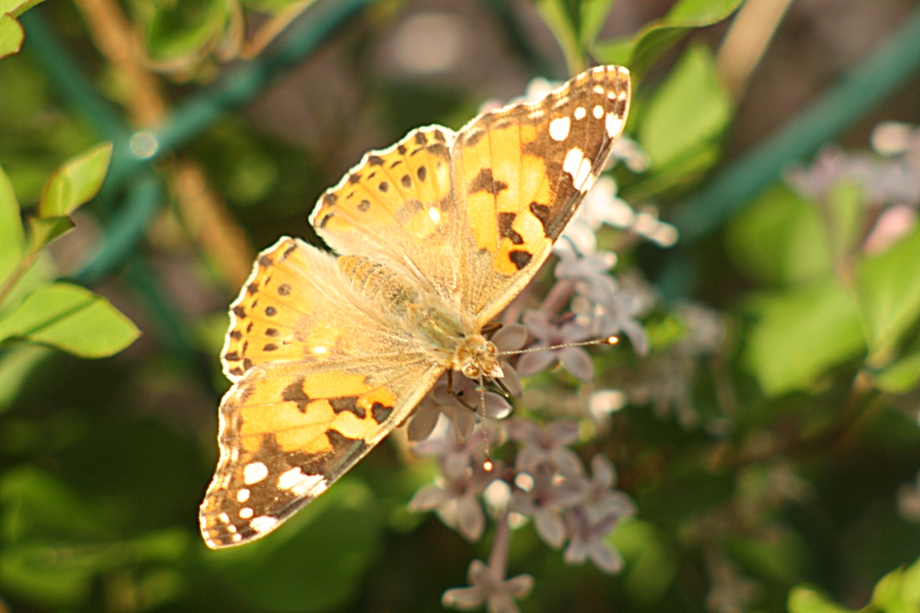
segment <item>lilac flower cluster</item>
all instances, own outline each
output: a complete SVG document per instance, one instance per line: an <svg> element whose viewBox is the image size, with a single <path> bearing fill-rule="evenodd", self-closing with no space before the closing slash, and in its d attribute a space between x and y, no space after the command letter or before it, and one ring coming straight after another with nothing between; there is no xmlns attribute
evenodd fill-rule
<svg viewBox="0 0 920 613"><path fill-rule="evenodd" d="M481 539L491 516L496 531L488 562L474 560L469 567L469 587L446 590L441 601L446 607L469 610L485 607L493 613L518 611L516 600L528 595L534 580L528 574L506 579L508 550L513 530L531 521L538 536L549 548L561 550L565 563L580 564L589 561L603 573L619 573L624 562L608 538L621 521L637 513L630 496L616 488L617 472L607 456L596 454L590 460L590 470L572 446L605 433L610 414L641 395L625 386L595 388L594 354L605 349L589 349L585 344L613 337L628 339L634 353L649 362L650 340L642 321L661 301L645 280L628 272L613 276L617 253L600 248L601 243L622 251L645 239L666 247L677 242L677 229L660 221L653 206L635 210L617 195L617 186L610 177L601 177L589 193L553 249L557 260L552 285L532 283L511 303L500 318L501 328L490 338L503 356L501 381L478 383L454 373L438 382L409 420L408 433L416 455L434 458L441 472L435 482L421 488L409 503L411 511L434 511L442 521L472 543ZM687 394L694 359L714 349L721 339L721 320L699 316L688 307L687 335L665 353L685 369L680 391L652 383L652 390L666 389L662 403L680 402ZM647 167L647 158L637 143L623 137L616 146L611 158L638 173ZM547 372L565 372L561 377L543 377L539 385L525 392L520 379ZM541 98L553 85L536 79L528 89L528 98ZM508 420L513 403L532 412ZM610 372L602 376L610 384Z"/></svg>

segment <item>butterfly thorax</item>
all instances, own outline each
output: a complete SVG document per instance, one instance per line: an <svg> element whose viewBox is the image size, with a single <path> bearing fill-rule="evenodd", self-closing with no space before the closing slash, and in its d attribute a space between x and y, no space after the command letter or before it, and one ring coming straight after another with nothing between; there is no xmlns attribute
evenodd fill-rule
<svg viewBox="0 0 920 613"><path fill-rule="evenodd" d="M430 299L416 305L410 305L407 310L410 329L421 335L428 346L446 368L459 371L471 379L477 379L481 376L494 377L502 377L503 373L496 357L497 350L494 344L485 338L473 320L440 301Z"/></svg>

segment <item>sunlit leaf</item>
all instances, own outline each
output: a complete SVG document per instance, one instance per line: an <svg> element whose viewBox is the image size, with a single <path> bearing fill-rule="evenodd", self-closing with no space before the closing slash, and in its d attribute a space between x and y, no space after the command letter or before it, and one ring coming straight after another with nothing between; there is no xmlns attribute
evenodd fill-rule
<svg viewBox="0 0 920 613"><path fill-rule="evenodd" d="M655 93L645 109L638 132L639 140L649 155L653 172L680 162L701 149L709 146L721 136L733 116L733 107L730 97L718 78L712 53L705 46L697 45L687 50L673 71Z"/></svg>
<svg viewBox="0 0 920 613"><path fill-rule="evenodd" d="M14 17L18 17L27 10L43 2L45 0L0 0L0 14L9 14Z"/></svg>
<svg viewBox="0 0 920 613"><path fill-rule="evenodd" d="M757 321L751 327L745 359L766 394L775 395L806 388L819 376L830 368L854 358L864 351L865 345L858 309L853 298L831 277L792 290L759 296L753 300L751 311Z"/></svg>
<svg viewBox="0 0 920 613"><path fill-rule="evenodd" d="M33 254L41 249L52 241L70 230L74 228L74 223L69 216L61 216L59 217L38 218L34 217L28 218L29 233L27 253Z"/></svg>
<svg viewBox="0 0 920 613"><path fill-rule="evenodd" d="M902 335L920 318L920 229L918 229L882 254L866 260L859 268L857 289L862 315L865 320L872 361L883 361L887 359Z"/></svg>
<svg viewBox="0 0 920 613"><path fill-rule="evenodd" d="M137 327L107 300L82 287L62 282L58 282L39 289L26 298L18 308L0 320L0 341L13 337L50 345L83 357L92 358L106 357L118 352L130 345L141 334Z"/></svg>
<svg viewBox="0 0 920 613"><path fill-rule="evenodd" d="M845 608L838 605L816 590L806 586L797 586L790 591L788 601L788 607L789 613L855 613L854 611Z"/></svg>
<svg viewBox="0 0 920 613"><path fill-rule="evenodd" d="M594 55L606 63L626 64L637 77L641 77L658 59L685 36L692 29L711 25L725 19L740 5L742 0L680 0L664 18L649 23L633 37L603 41L597 44L593 51Z"/></svg>
<svg viewBox="0 0 920 613"><path fill-rule="evenodd" d="M0 14L0 59L17 53L21 50L24 38L24 31L20 23L10 15Z"/></svg>
<svg viewBox="0 0 920 613"><path fill-rule="evenodd" d="M69 215L78 207L92 199L101 187L111 159L112 143L105 143L67 161L52 175L44 190L39 208L39 215L44 218L57 217Z"/></svg>
<svg viewBox="0 0 920 613"><path fill-rule="evenodd" d="M0 168L0 285L16 267L23 255L24 240L25 240L19 204L14 193L12 184L2 168Z"/></svg>

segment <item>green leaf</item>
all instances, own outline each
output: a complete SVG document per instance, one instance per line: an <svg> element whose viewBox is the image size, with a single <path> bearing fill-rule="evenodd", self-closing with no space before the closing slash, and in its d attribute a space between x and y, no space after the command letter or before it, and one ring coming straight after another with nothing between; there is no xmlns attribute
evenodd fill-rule
<svg viewBox="0 0 920 613"><path fill-rule="evenodd" d="M38 218L32 217L28 218L29 232L29 238L27 251L27 255L32 255L36 253L49 243L60 236L72 229L75 225L69 216L62 216L60 217Z"/></svg>
<svg viewBox="0 0 920 613"><path fill-rule="evenodd" d="M782 285L800 283L828 273L832 270L832 260L824 223L817 206L802 197L784 183L776 183L762 193L729 223L726 234L726 248L732 263L754 280L765 283Z"/></svg>
<svg viewBox="0 0 920 613"><path fill-rule="evenodd" d="M637 79L641 78L658 59L685 36L691 29L712 25L726 18L740 5L742 0L680 0L664 18L651 22L631 38L604 41L595 46L592 54L607 63L623 64L629 67Z"/></svg>
<svg viewBox="0 0 920 613"><path fill-rule="evenodd" d="M655 93L649 102L641 119L638 133L639 139L649 155L652 170L659 172L682 161L718 141L733 115L733 105L727 92L717 77L714 58L710 50L702 45L694 45L687 50L667 79Z"/></svg>
<svg viewBox="0 0 920 613"><path fill-rule="evenodd" d="M672 585L677 574L678 561L674 551L669 547L659 528L652 523L644 520L629 519L617 526L616 530L606 538L623 556L626 562L624 580L626 588L633 600L645 606L658 602Z"/></svg>
<svg viewBox="0 0 920 613"><path fill-rule="evenodd" d="M852 297L832 277L802 287L771 294L762 294L752 300L753 314L758 320L751 328L744 358L767 395L774 396L810 386L813 381L828 369L857 357L866 348L858 310Z"/></svg>
<svg viewBox="0 0 920 613"><path fill-rule="evenodd" d="M583 53L578 41L578 35L564 4L563 0L537 0L536 5L537 10L552 32L565 57L570 75L573 75L583 70L585 66Z"/></svg>
<svg viewBox="0 0 920 613"><path fill-rule="evenodd" d="M0 16L0 59L17 53L21 50L24 39L24 30L19 22L10 15L4 14Z"/></svg>
<svg viewBox="0 0 920 613"><path fill-rule="evenodd" d="M875 378L875 386L882 391L894 394L903 394L916 387L920 381L920 351L902 358L887 368Z"/></svg>
<svg viewBox="0 0 920 613"><path fill-rule="evenodd" d="M891 358L901 337L920 317L920 227L884 253L865 260L859 268L857 287L857 294L866 329L870 350L870 363L882 364Z"/></svg>
<svg viewBox="0 0 920 613"><path fill-rule="evenodd" d="M202 53L216 37L220 36L227 25L229 4L223 0L184 0L180 2L158 3L156 11L151 20L147 33L147 45L152 58L157 61L168 61L185 60Z"/></svg>
<svg viewBox="0 0 920 613"><path fill-rule="evenodd" d="M108 168L112 152L112 143L106 143L68 160L50 178L44 190L39 208L40 217L45 218L67 216L80 206L92 199L101 187Z"/></svg>
<svg viewBox="0 0 920 613"><path fill-rule="evenodd" d="M6 280L16 267L23 256L24 234L19 204L14 193L12 184L2 168L0 168L0 286Z"/></svg>
<svg viewBox="0 0 920 613"><path fill-rule="evenodd" d="M29 373L47 357L53 352L50 348L28 344L21 344L11 348L0 355L0 413L5 412L12 404L25 384Z"/></svg>
<svg viewBox="0 0 920 613"><path fill-rule="evenodd" d="M592 47L598 35L606 22L613 0L582 0L580 7L580 27L579 38L582 49L588 49Z"/></svg>
<svg viewBox="0 0 920 613"><path fill-rule="evenodd" d="M226 578L230 587L241 595L260 611L275 612L315 612L339 609L356 597L360 580L382 545L383 531L382 508L367 486L354 477L346 477L269 537L240 548L210 552L207 559L217 571Z"/></svg>
<svg viewBox="0 0 920 613"><path fill-rule="evenodd" d="M18 17L27 10L43 2L45 0L0 0L0 14L9 14L13 17Z"/></svg>
<svg viewBox="0 0 920 613"><path fill-rule="evenodd" d="M855 613L853 610L847 609L836 604L831 601L825 596L813 588L805 586L797 586L790 590L787 604L789 613Z"/></svg>
<svg viewBox="0 0 920 613"><path fill-rule="evenodd" d="M13 337L53 346L85 358L97 358L110 356L129 346L141 334L137 327L107 300L82 287L63 282L59 282L41 288L29 295L17 309L0 320L0 341Z"/></svg>

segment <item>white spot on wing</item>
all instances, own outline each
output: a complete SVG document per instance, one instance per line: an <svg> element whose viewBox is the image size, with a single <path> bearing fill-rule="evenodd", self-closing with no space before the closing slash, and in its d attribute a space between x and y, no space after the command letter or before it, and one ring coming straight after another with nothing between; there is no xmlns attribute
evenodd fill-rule
<svg viewBox="0 0 920 613"><path fill-rule="evenodd" d="M243 507L245 508L240 509L239 514L240 518L244 519L248 519L252 517L254 513L252 508L248 507Z"/></svg>
<svg viewBox="0 0 920 613"><path fill-rule="evenodd" d="M609 138L615 138L621 129L622 127L622 120L613 113L608 113L605 120L606 131Z"/></svg>
<svg viewBox="0 0 920 613"><path fill-rule="evenodd" d="M242 540L242 536L238 534L234 534L232 537L232 541L236 543L240 542Z"/></svg>
<svg viewBox="0 0 920 613"><path fill-rule="evenodd" d="M268 531L278 524L278 519L274 517L264 515L256 517L250 521L250 527L258 533L263 533Z"/></svg>
<svg viewBox="0 0 920 613"><path fill-rule="evenodd" d="M600 119L604 114L604 109L600 105L596 105L593 109L592 111L593 115L596 119Z"/></svg>
<svg viewBox="0 0 920 613"><path fill-rule="evenodd" d="M586 110L582 107L577 107L574 112L574 116L576 120L580 120L584 118L587 114Z"/></svg>
<svg viewBox="0 0 920 613"><path fill-rule="evenodd" d="M265 464L260 462L253 462L244 467L243 475L244 483L247 485L251 485L260 482L268 476L268 470Z"/></svg>
<svg viewBox="0 0 920 613"><path fill-rule="evenodd" d="M572 176L573 184L576 189L582 192L586 191L592 171L591 161L586 159L581 149L575 147L568 151L563 164L563 170Z"/></svg>
<svg viewBox="0 0 920 613"><path fill-rule="evenodd" d="M551 121L549 127L549 133L552 139L557 142L565 140L569 133L571 121L568 117L560 117Z"/></svg>
<svg viewBox="0 0 920 613"><path fill-rule="evenodd" d="M251 493L249 489L244 488L237 491L237 498L238 502L243 503L247 501L250 497Z"/></svg>
<svg viewBox="0 0 920 613"><path fill-rule="evenodd" d="M600 85L595 85L593 89L594 92L598 94L604 94L604 88Z"/></svg>
<svg viewBox="0 0 920 613"><path fill-rule="evenodd" d="M428 215L432 222L436 224L440 222L441 218L441 214L440 214L439 210L433 207L428 208Z"/></svg>
<svg viewBox="0 0 920 613"><path fill-rule="evenodd" d="M316 355L323 355L327 353L328 353L328 348L323 346L317 346L312 348L311 347L311 352Z"/></svg>
<svg viewBox="0 0 920 613"><path fill-rule="evenodd" d="M224 512L223 512L218 515L218 520L223 523L229 523L230 519L228 514Z"/></svg>

